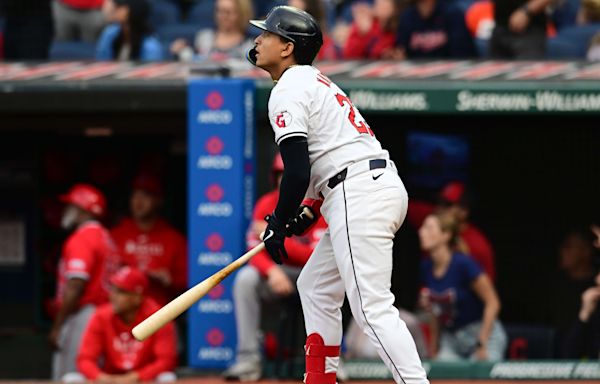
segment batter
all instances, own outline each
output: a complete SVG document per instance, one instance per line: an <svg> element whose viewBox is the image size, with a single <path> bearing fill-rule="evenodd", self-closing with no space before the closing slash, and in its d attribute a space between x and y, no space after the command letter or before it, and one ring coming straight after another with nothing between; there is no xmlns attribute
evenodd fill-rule
<svg viewBox="0 0 600 384"><path fill-rule="evenodd" d="M269 116L285 167L278 201L274 212L266 217L267 225L263 241L269 254L278 264L286 255L284 237L302 233L318 218L318 205L302 199L323 200L320 211L329 226L300 275L297 284L302 302L307 334L305 384L335 384L342 334L342 317L340 309L346 293L353 315L361 329L365 332L398 383L428 383L412 337L394 305L394 297L390 290L391 284L393 238L406 216L408 200L407 193L393 163L360 113L341 89L311 64L322 45L322 34L315 20L308 13L289 6L274 7L264 21L252 20L252 24L264 31L255 41L255 46L248 53L248 60L269 73L275 82L268 104ZM305 209L312 210L312 215L304 215Z"/></svg>

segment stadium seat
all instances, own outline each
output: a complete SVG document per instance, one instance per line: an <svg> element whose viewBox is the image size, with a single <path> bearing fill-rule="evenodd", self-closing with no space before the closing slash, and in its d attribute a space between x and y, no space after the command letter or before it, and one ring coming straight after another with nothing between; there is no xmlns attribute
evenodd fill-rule
<svg viewBox="0 0 600 384"><path fill-rule="evenodd" d="M507 359L527 360L532 359L549 359L554 357L554 342L556 332L554 328L545 325L525 324L503 324L508 338Z"/></svg>
<svg viewBox="0 0 600 384"><path fill-rule="evenodd" d="M167 0L152 0L151 2L152 10L151 8L150 21L151 25L156 29L158 29L164 25L178 23L181 18L181 13L179 7L175 4Z"/></svg>
<svg viewBox="0 0 600 384"><path fill-rule="evenodd" d="M214 19L214 12L215 0L198 0L190 9L185 20L186 24L192 24L196 25L198 29L211 28L215 28Z"/></svg>
<svg viewBox="0 0 600 384"><path fill-rule="evenodd" d="M557 36L548 40L546 57L554 59L585 59L589 43L594 34L600 31L600 24L592 24L588 25L569 27L561 30Z"/></svg>
<svg viewBox="0 0 600 384"><path fill-rule="evenodd" d="M84 42L60 42L54 41L51 45L49 55L50 60L54 60L58 61L63 60L91 60L95 58L95 44Z"/></svg>

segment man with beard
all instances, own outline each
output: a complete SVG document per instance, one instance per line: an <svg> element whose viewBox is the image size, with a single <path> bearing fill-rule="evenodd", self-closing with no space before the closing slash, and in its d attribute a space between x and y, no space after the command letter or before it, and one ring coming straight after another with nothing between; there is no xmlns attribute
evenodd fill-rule
<svg viewBox="0 0 600 384"><path fill-rule="evenodd" d="M64 229L73 231L64 244L58 268L56 300L58 311L49 335L49 341L54 350L52 380L60 380L66 373L73 372L76 367L76 357L83 332L95 308L108 301L108 276L112 273L116 259L116 249L109 233L98 220L106 211L106 200L102 193L91 185L83 184L76 184L66 194L61 196L60 200L67 204L64 211L61 224Z"/></svg>

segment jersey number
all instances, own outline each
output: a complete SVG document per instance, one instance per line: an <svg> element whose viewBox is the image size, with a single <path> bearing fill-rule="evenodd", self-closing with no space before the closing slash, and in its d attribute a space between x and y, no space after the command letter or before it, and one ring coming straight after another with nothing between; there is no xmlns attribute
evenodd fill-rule
<svg viewBox="0 0 600 384"><path fill-rule="evenodd" d="M345 104L349 105L350 109L349 113L348 118L350 122L356 129L359 133L364 134L370 134L371 136L375 136L373 132L364 120L361 119L357 125L356 119L355 121L356 115L356 110L350 99L346 96L338 93L335 96L340 106L344 107L344 103Z"/></svg>

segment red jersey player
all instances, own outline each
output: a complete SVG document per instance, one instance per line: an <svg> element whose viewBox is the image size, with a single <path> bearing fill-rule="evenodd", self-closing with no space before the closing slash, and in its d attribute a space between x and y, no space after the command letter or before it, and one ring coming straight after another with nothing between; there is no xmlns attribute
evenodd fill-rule
<svg viewBox="0 0 600 384"><path fill-rule="evenodd" d="M92 186L85 184L76 184L64 195L59 198L67 204L62 217L62 227L68 230L75 229L65 242L58 268L56 302L58 310L49 337L50 344L56 349L53 358L53 380L60 380L64 374L75 371L75 360L82 333L96 306L107 302L107 278L114 269L116 258L116 250L109 233L96 219L106 212L106 202L102 193Z"/></svg>
<svg viewBox="0 0 600 384"><path fill-rule="evenodd" d="M148 286L148 280L141 271L125 266L120 269L111 278L110 302L98 308L92 317L85 331L77 360L78 371L87 379L101 382L174 381L177 356L175 326L171 322L143 342L136 341L131 334L132 328L159 308L155 301L144 296Z"/></svg>
<svg viewBox="0 0 600 384"><path fill-rule="evenodd" d="M132 183L133 190L130 199L130 205L131 217L125 219L112 229L112 235L118 247L122 264L138 268L148 276L150 282L148 295L161 305L165 304L187 287L187 246L185 238L175 229L159 216L159 210L162 203L162 189L160 183L156 177L149 175L140 175Z"/></svg>

